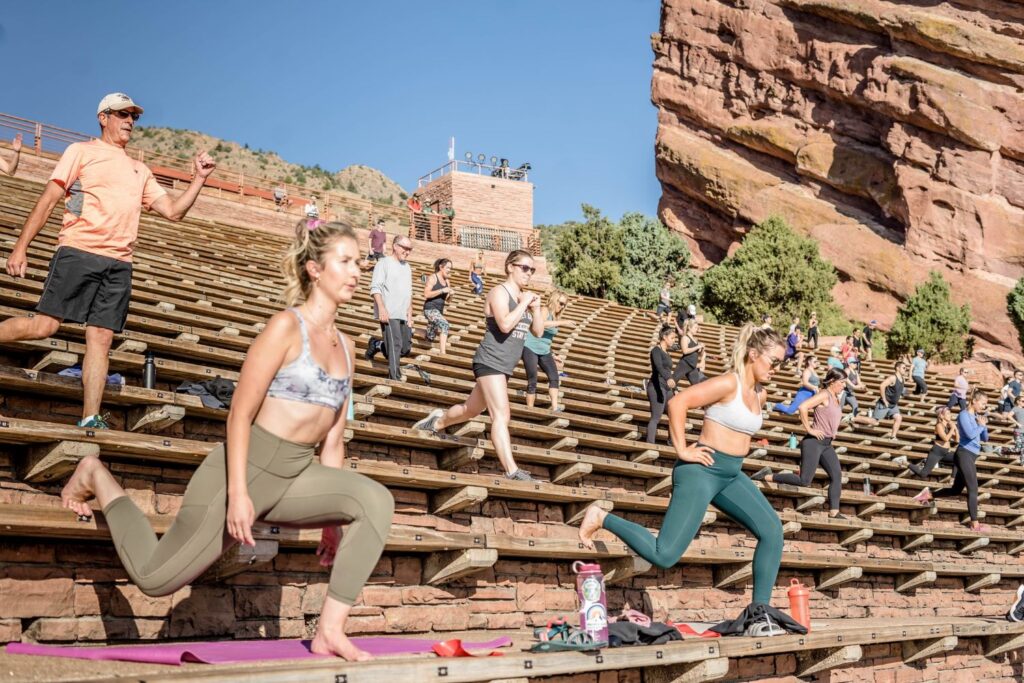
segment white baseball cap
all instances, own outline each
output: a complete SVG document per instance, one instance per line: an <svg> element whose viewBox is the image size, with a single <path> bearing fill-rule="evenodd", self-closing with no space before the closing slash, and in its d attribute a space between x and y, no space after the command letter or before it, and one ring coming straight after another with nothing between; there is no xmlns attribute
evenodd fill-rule
<svg viewBox="0 0 1024 683"><path fill-rule="evenodd" d="M97 115L107 110L115 111L129 109L135 109L140 115L144 110L138 105L127 95L123 93L110 93L103 97L99 104L97 111Z"/></svg>

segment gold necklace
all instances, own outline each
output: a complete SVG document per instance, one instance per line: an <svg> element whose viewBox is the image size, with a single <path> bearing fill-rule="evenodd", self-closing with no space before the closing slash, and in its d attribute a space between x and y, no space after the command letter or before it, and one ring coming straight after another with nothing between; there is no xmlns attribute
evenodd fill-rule
<svg viewBox="0 0 1024 683"><path fill-rule="evenodd" d="M332 347L337 347L339 342L339 336L333 320L325 326L321 327L315 324L311 325L315 328L323 332L327 336ZM313 321L314 317L308 307L308 301L307 304L307 313L309 318Z"/></svg>

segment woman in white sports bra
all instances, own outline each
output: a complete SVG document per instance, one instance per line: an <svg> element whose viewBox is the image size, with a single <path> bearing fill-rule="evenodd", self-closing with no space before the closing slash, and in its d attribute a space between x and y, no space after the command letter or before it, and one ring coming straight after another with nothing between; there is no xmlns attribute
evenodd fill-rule
<svg viewBox="0 0 1024 683"><path fill-rule="evenodd" d="M770 380L783 361L784 347L782 339L771 328L756 328L748 323L741 331L732 354L733 371L689 387L672 398L668 404L670 431L677 458L672 475L672 496L657 538L644 527L609 513L594 505L587 510L579 532L581 542L593 548L593 536L601 528L611 531L639 555L659 568L669 568L677 563L698 532L708 505L713 505L749 530L758 540L753 560L753 596L748 633L752 635L776 635L779 630L766 615L781 559L783 545L782 528L778 515L761 492L741 470L742 462L750 448L751 438L762 426L762 408L767 393L762 384ZM705 408L703 427L698 442L691 447L686 444L685 425L688 410Z"/></svg>

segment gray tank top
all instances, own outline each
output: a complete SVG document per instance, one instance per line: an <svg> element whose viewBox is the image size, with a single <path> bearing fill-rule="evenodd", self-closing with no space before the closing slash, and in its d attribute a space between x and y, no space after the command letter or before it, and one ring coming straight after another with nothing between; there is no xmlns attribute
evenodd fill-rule
<svg viewBox="0 0 1024 683"><path fill-rule="evenodd" d="M512 374L521 357L528 331L532 322L530 311L526 311L515 327L508 333L502 332L493 316L486 316L486 330L485 335L473 358L473 363L483 365L500 371L507 375ZM508 296L510 312L519 304L502 284Z"/></svg>

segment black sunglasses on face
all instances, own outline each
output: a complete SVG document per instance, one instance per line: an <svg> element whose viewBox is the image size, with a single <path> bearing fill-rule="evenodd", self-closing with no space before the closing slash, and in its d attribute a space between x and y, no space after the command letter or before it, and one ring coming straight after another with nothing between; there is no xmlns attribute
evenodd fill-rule
<svg viewBox="0 0 1024 683"><path fill-rule="evenodd" d="M777 370L782 366L785 361L784 359L772 359L770 363L770 368L773 370Z"/></svg>
<svg viewBox="0 0 1024 683"><path fill-rule="evenodd" d="M126 119L130 117L133 121L137 121L140 118L141 114L137 112L133 111L123 110L106 110L105 113L109 115L114 115L121 119Z"/></svg>
<svg viewBox="0 0 1024 683"><path fill-rule="evenodd" d="M513 264L513 266L517 267L522 270L522 272L530 274L535 274L537 269L534 267L524 264Z"/></svg>

